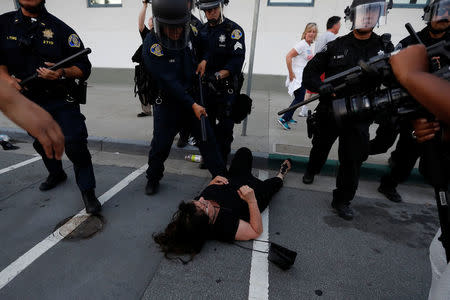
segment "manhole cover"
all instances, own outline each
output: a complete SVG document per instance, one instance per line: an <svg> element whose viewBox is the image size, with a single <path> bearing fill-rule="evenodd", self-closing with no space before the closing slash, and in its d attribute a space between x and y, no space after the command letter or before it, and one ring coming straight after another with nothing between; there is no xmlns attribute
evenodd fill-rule
<svg viewBox="0 0 450 300"><path fill-rule="evenodd" d="M65 234L65 239L69 240L73 240L86 239L91 237L102 230L105 224L104 216L98 215L91 215L89 216L85 215L80 216L72 216L65 219L58 223L55 227L54 231L59 229L59 233L64 236ZM74 229L72 228L77 227Z"/></svg>

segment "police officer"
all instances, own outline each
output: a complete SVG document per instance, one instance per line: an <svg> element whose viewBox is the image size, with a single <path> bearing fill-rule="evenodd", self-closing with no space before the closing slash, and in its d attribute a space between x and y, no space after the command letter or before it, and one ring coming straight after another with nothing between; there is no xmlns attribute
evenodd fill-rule
<svg viewBox="0 0 450 300"><path fill-rule="evenodd" d="M331 102L334 97L342 97L346 93L355 92L354 86L352 91L347 90L342 92L329 91L329 97L320 97L320 102L316 109L319 120L319 131L314 135L307 169L303 178L303 183L313 183L314 175L319 173L327 158L329 152L335 140L339 137L339 146L338 153L340 162L336 182L336 188L333 192L332 207L336 209L339 216L347 220L351 220L355 214L349 205L354 196L358 185L360 168L363 161L368 158L369 122L359 122L345 125L339 129L333 117ZM327 78L357 65L360 60L367 60L377 55L393 48L389 40L374 33L372 29L386 19L387 3L379 0L353 0L352 5L345 10L346 20L351 21L352 29L350 33L331 42L307 64L304 70L303 77L304 86L310 91L319 92L322 85L320 75L325 72ZM363 91L365 86L358 87Z"/></svg>
<svg viewBox="0 0 450 300"><path fill-rule="evenodd" d="M391 154L390 161L390 172L382 177L378 191L383 194L390 200L394 202L402 202L401 196L396 190L397 185L407 179L415 165L416 161L422 154L422 148L417 142L411 133L413 129L410 120L403 120L399 124L399 129L400 136L395 149ZM449 23L450 21L449 12L450 0L429 0L424 9L423 19L427 23L426 27L421 30L417 34L426 47L430 46L441 41L450 41ZM413 37L409 36L401 40L396 48L400 49L418 43ZM387 140L387 145L393 134L377 134L376 140ZM380 127L386 127L386 125L380 125ZM393 142L387 148L392 145Z"/></svg>
<svg viewBox="0 0 450 300"><path fill-rule="evenodd" d="M147 170L147 177L146 194L152 195L158 192L159 182L163 176L164 162L168 156L175 136L183 126L193 127L193 132L199 141L200 151L213 177L226 174L225 165L219 154L212 129L206 121L207 142L203 142L198 136L200 135L200 117L206 115L206 109L195 102L197 98L194 92L195 70L196 63L190 38L190 11L186 0L153 0L152 5L154 29L147 36L144 42L143 53L143 58L146 69L156 81L160 92L159 98L156 102L154 110L154 122L153 137L149 154L149 166Z"/></svg>
<svg viewBox="0 0 450 300"><path fill-rule="evenodd" d="M242 68L245 58L245 38L243 29L236 23L224 17L223 12L224 5L229 2L222 0L197 0L196 4L200 10L204 11L207 22L202 28L201 33L202 47L201 52L202 60L198 67L197 71L207 80L206 105L209 119L214 129L223 160L227 163L227 157L231 150L231 144L233 140L233 134L234 122L231 118L232 106L239 92L241 83L239 81Z"/></svg>
<svg viewBox="0 0 450 300"><path fill-rule="evenodd" d="M101 205L95 195L95 180L91 158L87 145L87 129L85 123L85 117L81 114L79 105L71 98L67 97L68 91L68 86L72 86L75 79L85 79L89 77L91 70L91 65L86 55L68 63L61 68L51 71L48 67L59 61L76 53L84 48L80 38L69 26L48 12L45 7L45 0L19 0L20 7L18 11L6 13L0 16L0 77L5 79L18 90L22 90L20 81L38 72L38 78L26 85L24 95L48 111L60 126L65 136L65 150L68 157L73 163L76 181L81 191L82 197L88 213L98 213L101 209ZM33 146L42 157L45 165L50 173L46 181L41 184L39 188L43 191L49 190L66 180L67 176L63 169L61 160L47 158L41 144L35 139Z"/></svg>

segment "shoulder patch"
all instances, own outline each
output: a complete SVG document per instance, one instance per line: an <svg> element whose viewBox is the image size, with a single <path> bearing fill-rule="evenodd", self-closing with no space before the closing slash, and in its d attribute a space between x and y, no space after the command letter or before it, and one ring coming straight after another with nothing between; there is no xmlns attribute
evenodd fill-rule
<svg viewBox="0 0 450 300"><path fill-rule="evenodd" d="M190 24L191 29L195 37L196 36L198 35L198 30L196 26L192 24Z"/></svg>
<svg viewBox="0 0 450 300"><path fill-rule="evenodd" d="M231 38L237 40L239 40L242 36L243 35L241 31L239 29L235 29L231 34Z"/></svg>
<svg viewBox="0 0 450 300"><path fill-rule="evenodd" d="M77 34L71 34L68 39L68 43L70 47L72 47L79 48L81 45L80 39Z"/></svg>
<svg viewBox="0 0 450 300"><path fill-rule="evenodd" d="M162 49L161 45L156 43L151 46L150 51L153 55L160 57L164 55Z"/></svg>

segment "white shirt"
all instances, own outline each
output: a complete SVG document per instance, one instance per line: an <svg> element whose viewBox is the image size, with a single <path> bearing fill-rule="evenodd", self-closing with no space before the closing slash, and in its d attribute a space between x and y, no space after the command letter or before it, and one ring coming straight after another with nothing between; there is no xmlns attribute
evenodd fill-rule
<svg viewBox="0 0 450 300"><path fill-rule="evenodd" d="M289 74L286 80L286 85L288 88L288 93L292 96L295 90L301 87L302 79L303 72L304 68L308 62L314 55L312 47L303 39L294 46L294 48L298 55L292 58L292 69L296 77L293 81L289 81Z"/></svg>
<svg viewBox="0 0 450 300"><path fill-rule="evenodd" d="M326 33L321 34L318 38L315 43L315 53L319 53L325 46L328 42L335 40L337 36L333 33L329 31L324 32Z"/></svg>

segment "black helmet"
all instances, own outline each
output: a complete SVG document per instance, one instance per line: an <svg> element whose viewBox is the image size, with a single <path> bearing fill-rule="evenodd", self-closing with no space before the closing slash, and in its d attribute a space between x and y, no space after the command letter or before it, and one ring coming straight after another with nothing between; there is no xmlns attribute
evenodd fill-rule
<svg viewBox="0 0 450 300"><path fill-rule="evenodd" d="M426 6L424 7L424 11L423 20L426 22L430 22L435 20L437 21L445 18L449 19L450 10L449 12L450 6L450 0L428 0ZM446 12L447 16L445 17Z"/></svg>
<svg viewBox="0 0 450 300"><path fill-rule="evenodd" d="M376 26L384 25L386 22L387 14L387 10L392 7L392 0L390 0L387 4L386 0L353 0L351 6L346 8L344 12L345 14L345 19L346 23L351 25L351 29L372 28Z"/></svg>
<svg viewBox="0 0 450 300"><path fill-rule="evenodd" d="M184 0L152 0L152 10L154 21L154 26L155 32L161 44L168 49L176 50L183 49L187 45L189 33L190 13L188 6L188 1Z"/></svg>
<svg viewBox="0 0 450 300"><path fill-rule="evenodd" d="M204 10L211 9L218 7L222 4L226 4L224 2L224 0L196 0L196 5L200 10ZM227 2L228 4L228 1Z"/></svg>

